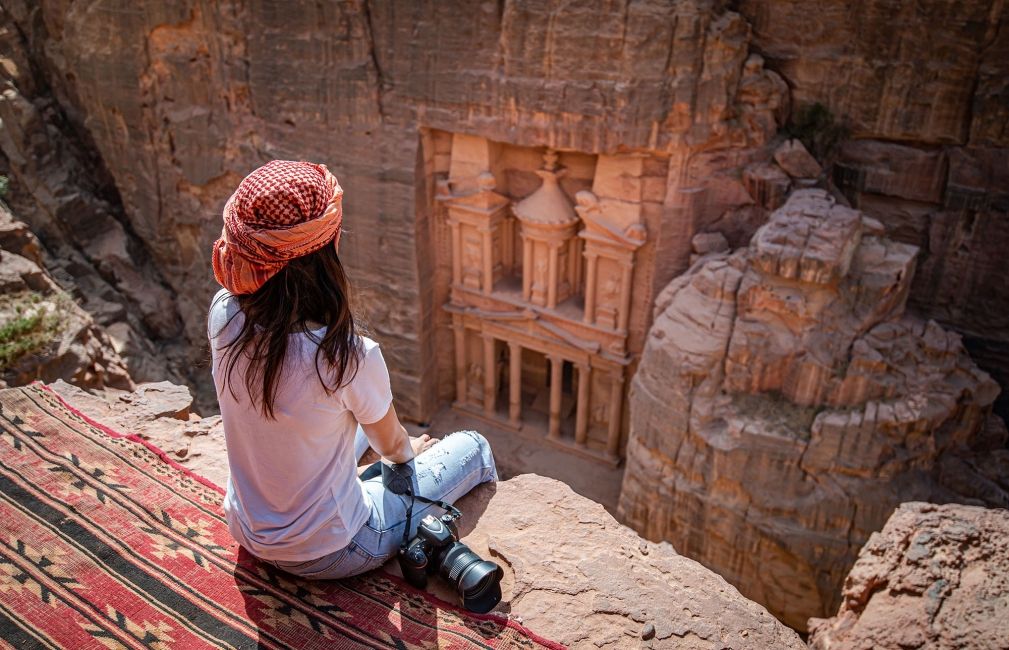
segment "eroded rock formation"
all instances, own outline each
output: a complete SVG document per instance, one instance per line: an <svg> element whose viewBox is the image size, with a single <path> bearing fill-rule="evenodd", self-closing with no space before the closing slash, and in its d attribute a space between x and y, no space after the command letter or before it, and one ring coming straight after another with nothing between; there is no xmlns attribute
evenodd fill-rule
<svg viewBox="0 0 1009 650"><path fill-rule="evenodd" d="M967 357L958 335L904 314L918 249L883 237L880 223L858 211L839 204L822 189L797 190L756 234L746 249L703 255L688 272L672 282L658 298L654 322L631 391L631 434L619 511L626 522L650 539L669 539L678 551L707 564L795 628L833 609L842 578L869 534L881 527L894 507L902 501L958 498L940 479L939 458L974 445L1004 446L1004 433L981 434L999 387ZM993 502L1003 505L1008 493L995 485Z"/></svg>
<svg viewBox="0 0 1009 650"><path fill-rule="evenodd" d="M836 617L811 621L810 646L816 650L871 648L882 650L910 650L918 648L1000 650L1009 644L1009 511L957 505L940 506L923 503L904 503L897 509L881 532L872 534L844 584L843 600Z"/></svg>

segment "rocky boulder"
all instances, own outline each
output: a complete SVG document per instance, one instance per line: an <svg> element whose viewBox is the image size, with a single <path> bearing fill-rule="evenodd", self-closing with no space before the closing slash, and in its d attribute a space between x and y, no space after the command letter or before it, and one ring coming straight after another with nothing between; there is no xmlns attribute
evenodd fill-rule
<svg viewBox="0 0 1009 650"><path fill-rule="evenodd" d="M902 503L880 533L873 533L845 582L841 607L834 618L810 620L810 645L816 650L835 650L862 648L905 650L921 648L946 649L1004 649L1009 643L1009 510L955 505L938 506L924 503Z"/></svg>
<svg viewBox="0 0 1009 650"><path fill-rule="evenodd" d="M187 387L164 382L141 384L132 392L107 390L98 394L86 392L64 382L55 382L51 387L62 397L85 415L127 435L134 434L165 451L170 458L190 470L220 486L226 485L229 474L224 435L220 416L202 417L191 411L193 396Z"/></svg>
<svg viewBox="0 0 1009 650"><path fill-rule="evenodd" d="M467 520L463 540L484 557L490 557L506 568L503 610L514 614L533 630L571 647L617 648L802 648L798 635L770 615L763 607L745 598L723 578L694 561L678 554L668 542L650 543L614 519L602 506L574 493L565 483L528 473L475 491L458 503Z"/></svg>
<svg viewBox="0 0 1009 650"><path fill-rule="evenodd" d="M880 223L838 203L822 189L796 190L753 237L747 249L709 255L673 282L658 296L654 320L630 394L630 435L619 512L626 523L649 539L668 539L678 551L709 566L791 626L803 629L808 618L834 611L843 578L869 534L880 529L898 503L911 500L961 500L998 505L1007 493L998 483L986 478L991 498L958 492L957 484L972 484L981 469L971 448L995 455L1004 452L1005 433L985 424L999 387L967 357L958 335L903 314L918 248L884 238ZM957 455L968 459L949 472L944 460Z"/></svg>

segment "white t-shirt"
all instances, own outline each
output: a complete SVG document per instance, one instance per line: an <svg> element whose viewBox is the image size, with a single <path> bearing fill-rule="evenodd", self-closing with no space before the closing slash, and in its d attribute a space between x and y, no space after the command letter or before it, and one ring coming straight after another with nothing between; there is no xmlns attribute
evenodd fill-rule
<svg viewBox="0 0 1009 650"><path fill-rule="evenodd" d="M235 365L230 385L225 385L226 355L220 348L234 340L245 320L237 299L223 289L212 302L208 323L213 362L213 374L219 400L231 474L223 504L230 531L237 541L255 556L270 560L303 561L315 559L346 547L369 517L370 503L357 477L354 444L357 423L370 424L384 417L392 401L388 370L377 343L361 336L364 355L352 380L328 396L316 376L315 357L318 344L305 334L291 334L274 405L275 420L267 419L250 399L244 381L247 364L243 358ZM321 341L325 328L313 331ZM322 359L323 375L328 380Z"/></svg>

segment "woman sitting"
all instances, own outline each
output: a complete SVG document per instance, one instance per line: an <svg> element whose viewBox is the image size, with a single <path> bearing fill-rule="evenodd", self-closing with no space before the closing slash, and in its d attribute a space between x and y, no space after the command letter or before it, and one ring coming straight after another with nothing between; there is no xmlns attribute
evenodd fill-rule
<svg viewBox="0 0 1009 650"><path fill-rule="evenodd" d="M216 389L221 411L231 474L223 507L233 537L252 554L291 573L308 578L341 578L379 567L399 550L406 518L407 498L386 491L380 478L362 481L358 477L358 462L370 447L388 463L414 462L415 492L432 499L454 502L478 484L498 479L488 441L475 432L459 432L437 442L426 436L411 440L393 408L388 370L378 344L360 333L353 316L348 280L337 252L341 232L343 191L325 166L306 162L274 161L254 171L242 181L224 209L224 230L213 251L214 274L224 288L213 298L208 321ZM431 506L416 504L411 521L414 528Z"/></svg>

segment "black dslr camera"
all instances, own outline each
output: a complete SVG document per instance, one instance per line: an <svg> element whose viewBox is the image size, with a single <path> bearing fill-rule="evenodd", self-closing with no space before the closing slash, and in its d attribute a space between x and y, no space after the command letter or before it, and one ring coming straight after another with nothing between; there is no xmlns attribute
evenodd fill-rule
<svg viewBox="0 0 1009 650"><path fill-rule="evenodd" d="M455 587L466 610L485 614L499 603L502 595L500 587L503 571L496 563L482 559L460 540L455 522L462 514L453 505L414 494L412 488L413 468L408 464L391 465L376 462L380 467L384 485L390 492L409 497L403 540L398 557L401 570L408 583L419 589L427 588L427 575L439 573ZM409 538L414 501L435 505L447 512L439 518L428 514L421 521L413 538ZM374 477L376 473L374 466L360 476Z"/></svg>
<svg viewBox="0 0 1009 650"><path fill-rule="evenodd" d="M440 517L426 515L418 525L416 535L400 549L399 563L403 574L408 583L420 589L426 588L428 575L438 572L456 588L466 609L484 614L498 604L501 598L500 582L503 575L502 569L494 562L483 560L463 543L459 541L458 531L455 522L457 515L451 512Z"/></svg>

